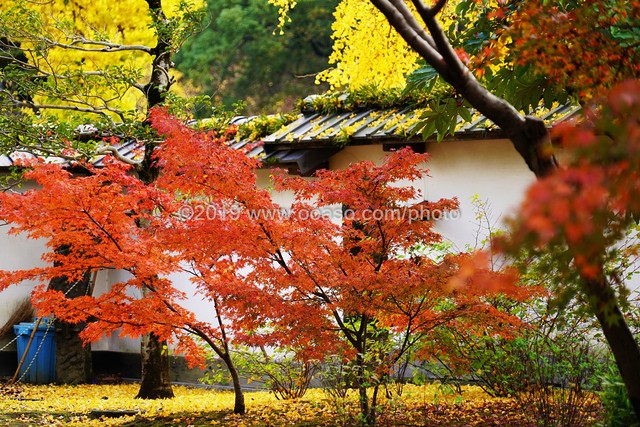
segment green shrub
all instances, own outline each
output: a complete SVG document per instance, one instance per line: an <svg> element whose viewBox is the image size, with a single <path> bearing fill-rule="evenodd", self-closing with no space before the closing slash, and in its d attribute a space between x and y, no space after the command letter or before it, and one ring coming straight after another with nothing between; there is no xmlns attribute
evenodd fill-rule
<svg viewBox="0 0 640 427"><path fill-rule="evenodd" d="M619 372L613 361L601 376L602 384L602 389L600 396L605 412L604 426L609 427L639 427L640 425L636 417L628 397L626 389Z"/></svg>
<svg viewBox="0 0 640 427"><path fill-rule="evenodd" d="M561 313L551 310L544 298L524 305L504 307L516 313L525 323L508 338L500 337L491 330L470 331L453 328L443 328L438 334L438 343L446 357L439 357L436 363L431 365L430 371L443 381L454 379L475 383L493 397L512 397L543 426L575 426L586 425L598 416L599 401L597 392L601 373L608 363L607 348L597 334L587 315L574 311L570 307Z"/></svg>
<svg viewBox="0 0 640 427"><path fill-rule="evenodd" d="M275 397L280 400L294 399L303 397L310 385L313 378L320 368L320 363L316 361L303 361L298 359L293 351L279 350L268 352L263 348L253 348L243 347L231 352L234 363L240 374L249 383L255 382L274 393ZM230 382L229 375L222 365L212 356L207 362L209 367L200 381L207 384L226 384Z"/></svg>

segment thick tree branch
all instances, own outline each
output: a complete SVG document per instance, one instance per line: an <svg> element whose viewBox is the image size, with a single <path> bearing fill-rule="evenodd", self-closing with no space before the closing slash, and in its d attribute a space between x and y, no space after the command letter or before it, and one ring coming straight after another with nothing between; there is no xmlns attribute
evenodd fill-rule
<svg viewBox="0 0 640 427"><path fill-rule="evenodd" d="M448 0L438 0L435 5L432 6L431 9L432 16L436 16L442 9L445 5L447 1Z"/></svg>
<svg viewBox="0 0 640 427"><path fill-rule="evenodd" d="M435 45L436 49L418 37L414 28L417 24L417 20L413 15L409 16L404 11L409 9L403 0L370 0L386 16L389 22L415 51L438 72L441 77L450 84L476 109L504 130L518 152L537 177L544 177L557 168L557 163L549 148L548 132L543 121L533 117L524 117L509 103L493 94L480 84L469 70L460 60L434 15L433 10L422 4L419 9ZM420 0L412 0L418 4Z"/></svg>
<svg viewBox="0 0 640 427"><path fill-rule="evenodd" d="M447 73L446 64L441 56L435 49L435 45L429 36L421 36L422 33L427 34L414 18L409 19L407 13L412 16L410 11L404 2L400 0L371 0L372 4L378 8L387 18L389 22L411 47L415 49L430 64L440 73Z"/></svg>
<svg viewBox="0 0 640 427"><path fill-rule="evenodd" d="M444 6L446 4L446 0L439 0L436 5L432 7L428 7L422 0L412 0L414 6L425 23L427 19L431 19L437 15Z"/></svg>
<svg viewBox="0 0 640 427"><path fill-rule="evenodd" d="M427 42L432 48L436 48L435 44L431 36L426 32L424 28L417 20L413 19L414 17L411 11L402 0L389 0L392 5L401 13L404 18L413 31L421 38Z"/></svg>
<svg viewBox="0 0 640 427"><path fill-rule="evenodd" d="M436 45L437 50L443 58L451 74L451 78L463 80L467 77L465 74L469 73L469 76L473 77L468 68L463 65L445 34L443 29L436 18L435 14L431 11L427 9L427 13L424 13L422 17ZM422 4L422 0L413 0L415 4ZM448 83L455 87L452 81Z"/></svg>

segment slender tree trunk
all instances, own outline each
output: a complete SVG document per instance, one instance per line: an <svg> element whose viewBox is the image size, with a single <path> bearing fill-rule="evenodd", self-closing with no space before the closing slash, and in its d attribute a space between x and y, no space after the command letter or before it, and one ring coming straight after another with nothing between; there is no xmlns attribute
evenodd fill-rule
<svg viewBox="0 0 640 427"><path fill-rule="evenodd" d="M371 401L370 411L368 423L367 425L370 426L374 426L376 425L377 417L377 399L380 387L380 383L376 383L375 387L374 385Z"/></svg>
<svg viewBox="0 0 640 427"><path fill-rule="evenodd" d="M595 314L606 339L609 344L626 387L629 399L638 420L640 420L640 349L634 336L629 328L617 303L614 290L605 278L598 280L585 280L585 293L590 297Z"/></svg>
<svg viewBox="0 0 640 427"><path fill-rule="evenodd" d="M235 399L234 404L234 413L243 415L246 411L244 396L240 381L239 374L232 359L229 346L229 342L224 325L218 303L218 299L213 298L214 306L221 331L221 337L222 345L218 346L214 340L204 332L196 326L190 325L195 334L207 342L216 355L222 359L226 366L232 378Z"/></svg>
<svg viewBox="0 0 640 427"><path fill-rule="evenodd" d="M365 360L362 352L358 351L356 358L356 379L359 396L360 413L362 418L361 421L364 426L373 427L376 425L376 401L378 385L374 386L374 395L372 400L370 401L367 393L369 386L369 381L366 375L366 371L367 369Z"/></svg>
<svg viewBox="0 0 640 427"><path fill-rule="evenodd" d="M139 391L136 398L147 399L173 398L174 397L169 376L169 357L165 342L158 339L155 335L151 334L143 336L141 346L142 370L142 379Z"/></svg>
<svg viewBox="0 0 640 427"><path fill-rule="evenodd" d="M367 387L365 377L365 370L363 357L361 353L359 353L356 358L357 378L357 383L359 395L359 399L360 411L365 425L372 425L375 421L371 419L370 408L367 393Z"/></svg>
<svg viewBox="0 0 640 427"><path fill-rule="evenodd" d="M227 367L232 379L235 400L234 401L234 414L245 414L246 410L244 395L241 385L240 381L239 374L229 354L220 355L221 357Z"/></svg>

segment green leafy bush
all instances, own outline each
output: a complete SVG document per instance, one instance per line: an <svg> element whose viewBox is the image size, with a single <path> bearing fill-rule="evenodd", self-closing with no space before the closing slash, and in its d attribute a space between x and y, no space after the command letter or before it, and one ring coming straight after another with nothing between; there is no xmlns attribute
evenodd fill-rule
<svg viewBox="0 0 640 427"><path fill-rule="evenodd" d="M308 389L313 378L320 368L320 363L316 361L303 361L296 357L295 352L284 350L276 350L269 352L264 348L254 348L242 347L232 352L234 363L240 373L248 383L256 382L262 387L269 390L280 400L295 399L303 397ZM212 357L208 362L209 368L200 381L207 384L225 384L229 382L228 374L224 367Z"/></svg>
<svg viewBox="0 0 640 427"><path fill-rule="evenodd" d="M604 371L601 377L602 383L602 389L600 396L605 412L605 419L603 425L607 427L639 427L640 425L636 417L628 397L626 389L619 372L615 364L611 363L606 371Z"/></svg>
<svg viewBox="0 0 640 427"><path fill-rule="evenodd" d="M440 358L431 370L432 374L450 381L452 377L477 384L490 395L496 397L514 397L524 411L532 414L542 426L575 426L586 425L599 406L597 391L600 374L608 362L605 346L598 338L584 316L572 315L570 310L562 315L549 310L542 299L530 305L518 308L528 323L508 339L498 337L489 330L480 333L450 328L440 331L440 343L448 352L447 358Z"/></svg>

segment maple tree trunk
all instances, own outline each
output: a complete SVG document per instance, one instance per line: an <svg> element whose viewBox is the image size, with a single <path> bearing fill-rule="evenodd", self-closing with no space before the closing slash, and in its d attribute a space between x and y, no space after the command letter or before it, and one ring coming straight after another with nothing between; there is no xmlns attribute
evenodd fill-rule
<svg viewBox="0 0 640 427"><path fill-rule="evenodd" d="M81 384L90 383L93 378L92 354L90 344L85 344L82 340L79 335L86 324L71 324L56 319L55 324L56 359L55 366L57 384Z"/></svg>
<svg viewBox="0 0 640 427"><path fill-rule="evenodd" d="M370 385L366 374L367 369L365 356L368 349L367 342L368 336L367 329L370 323L370 319L364 314L361 318L361 323L356 341L352 343L357 352L356 357L356 382L358 387L360 411L363 425L370 427L376 426L376 402L375 398L377 394L377 385L374 392L374 398L370 403L367 393L368 386Z"/></svg>
<svg viewBox="0 0 640 427"><path fill-rule="evenodd" d="M364 425L371 426L375 426L375 414L374 409L369 404L367 393L367 383L365 377L365 372L364 359L361 351L359 351L356 357L357 379L357 384L358 388L360 409Z"/></svg>
<svg viewBox="0 0 640 427"><path fill-rule="evenodd" d="M617 303L614 288L603 277L599 280L585 280L585 293L591 298L595 300L594 311L606 339L610 347L623 380L625 384L630 402L638 420L640 420L640 348L633 334L629 328Z"/></svg>
<svg viewBox="0 0 640 427"><path fill-rule="evenodd" d="M238 372L229 354L228 353L224 354L220 354L220 356L224 362L231 376L234 392L234 414L245 414L246 409L243 390L242 389Z"/></svg>
<svg viewBox="0 0 640 427"><path fill-rule="evenodd" d="M151 399L171 398L174 397L170 380L170 362L167 350L167 341L159 340L154 334L147 334L142 337L141 344L141 385L136 398Z"/></svg>
<svg viewBox="0 0 640 427"><path fill-rule="evenodd" d="M240 378L230 353L229 340L224 325L217 298L213 298L214 307L220 328L221 336L221 346L217 345L215 341L201 329L194 325L188 325L194 334L203 339L211 348L216 355L224 362L231 377L234 391L234 413L239 414L244 414L246 410L243 390L240 382Z"/></svg>
<svg viewBox="0 0 640 427"><path fill-rule="evenodd" d="M137 398L166 398L173 397L169 375L170 367L168 355L165 350L167 343L158 341L156 336L144 336L142 342L142 380L140 389ZM156 44L152 51L154 58L152 62L152 71L150 79L144 90L147 101L147 111L164 101L164 95L168 92L172 82L168 71L172 68L171 59L171 46L159 35ZM138 177L146 184L150 184L157 178L159 171L153 160L154 144L146 144L143 161L137 168ZM168 24L162 8L161 0L146 0L150 11L163 26Z"/></svg>
<svg viewBox="0 0 640 427"><path fill-rule="evenodd" d="M143 337L141 345L142 371L142 379L140 388L136 398L148 399L174 398L169 376L169 356L166 350L166 342L158 339L154 334L148 334Z"/></svg>

